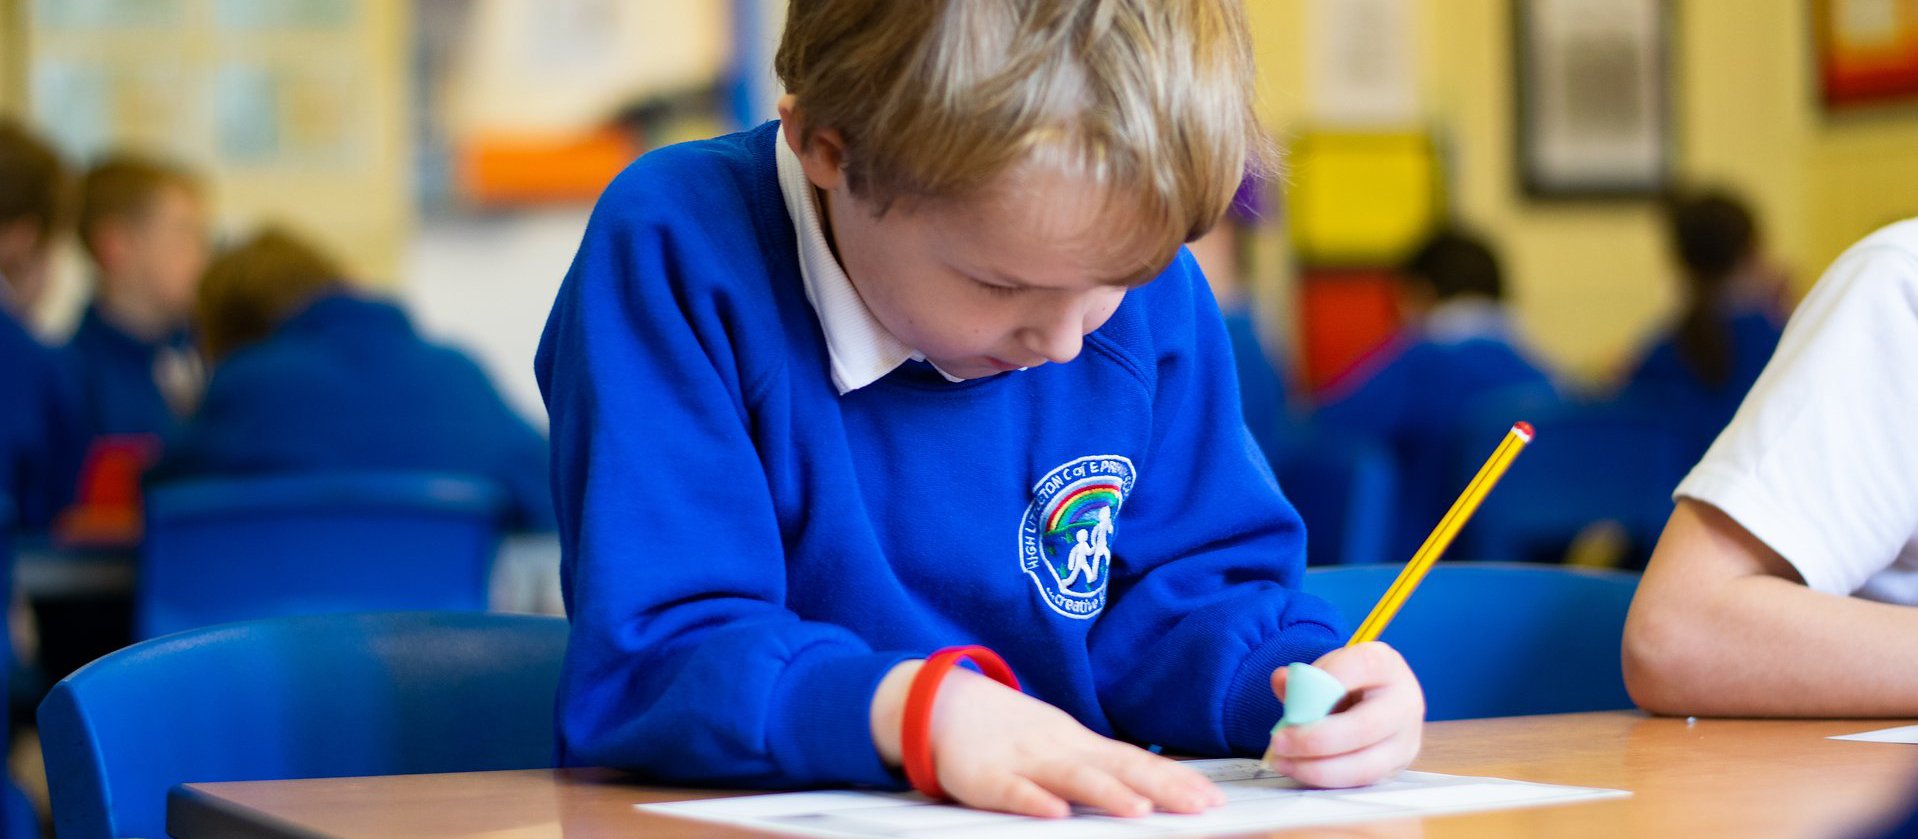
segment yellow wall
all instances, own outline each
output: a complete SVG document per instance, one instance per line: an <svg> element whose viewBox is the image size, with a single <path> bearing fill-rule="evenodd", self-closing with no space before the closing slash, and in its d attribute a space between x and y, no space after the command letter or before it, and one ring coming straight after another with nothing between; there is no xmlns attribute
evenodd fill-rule
<svg viewBox="0 0 1918 839"><path fill-rule="evenodd" d="M21 8L27 0L0 0L0 117L18 116L24 101L24 34L21 18Z"/></svg>
<svg viewBox="0 0 1918 839"><path fill-rule="evenodd" d="M1673 78L1675 145L1681 177L1743 192L1759 213L1774 254L1790 268L1801 290L1850 242L1889 220L1918 214L1918 109L1866 117L1826 118L1816 100L1809 13L1803 0L1686 0L1674 3ZM1514 166L1510 0L1412 0L1417 22L1419 88L1424 118L1446 150L1453 210L1462 221L1491 235L1504 255L1522 328L1547 359L1575 376L1592 380L1615 368L1677 302L1657 217L1648 203L1559 203L1527 200L1521 193ZM1307 0L1247 0L1261 65L1264 113L1281 139L1311 127L1302 121Z"/></svg>
<svg viewBox="0 0 1918 839"><path fill-rule="evenodd" d="M346 38L309 38L300 33L253 36L244 47L260 56L310 54L325 49L350 49L361 71L357 96L367 99L364 114L373 121L364 154L343 171L304 171L288 168L240 169L222 168L215 173L222 225L241 233L256 224L277 221L293 224L317 238L342 259L357 280L374 287L395 288L405 281L399 273L415 229L411 148L410 43L410 4L375 0L360 0L360 16Z"/></svg>

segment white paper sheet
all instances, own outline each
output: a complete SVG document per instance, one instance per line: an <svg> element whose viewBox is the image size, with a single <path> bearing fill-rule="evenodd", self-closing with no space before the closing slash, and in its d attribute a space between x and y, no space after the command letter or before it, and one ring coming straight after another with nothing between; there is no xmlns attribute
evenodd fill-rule
<svg viewBox="0 0 1918 839"><path fill-rule="evenodd" d="M1827 739L1853 741L1891 743L1918 744L1918 724L1846 735L1832 736Z"/></svg>
<svg viewBox="0 0 1918 839"><path fill-rule="evenodd" d="M1305 790L1286 778L1264 771L1254 759L1197 760L1187 763L1218 783L1229 799L1225 805L1201 815L1156 814L1136 819L1117 819L1090 812L1063 820L1042 820L932 803L915 794L844 791L786 793L635 806L639 810L760 830L820 837L950 837L988 833L995 839L1067 839L1107 837L1181 836L1287 828L1344 822L1415 817L1429 814L1548 805L1628 796L1626 791L1540 784L1499 779L1410 772L1382 784L1350 790Z"/></svg>

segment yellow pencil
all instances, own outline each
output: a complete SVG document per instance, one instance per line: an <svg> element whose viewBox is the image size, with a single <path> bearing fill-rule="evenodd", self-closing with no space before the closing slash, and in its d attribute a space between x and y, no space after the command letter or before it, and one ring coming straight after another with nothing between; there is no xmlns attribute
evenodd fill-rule
<svg viewBox="0 0 1918 839"><path fill-rule="evenodd" d="M1434 529L1348 642L1349 646L1376 640L1432 566L1442 555L1519 453L1535 437L1533 429L1527 422L1517 422Z"/></svg>

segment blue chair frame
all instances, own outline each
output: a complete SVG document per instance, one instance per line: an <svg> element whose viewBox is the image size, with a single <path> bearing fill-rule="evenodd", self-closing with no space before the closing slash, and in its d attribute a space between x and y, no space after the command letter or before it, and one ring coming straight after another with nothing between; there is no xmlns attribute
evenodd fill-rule
<svg viewBox="0 0 1918 839"><path fill-rule="evenodd" d="M39 709L38 717L58 836L67 839L166 835L165 804L169 789L181 783L539 768L551 766L555 755L553 709L568 629L564 619L540 616L456 613L375 613L290 617L199 629L133 645L90 664L56 684Z"/></svg>
<svg viewBox="0 0 1918 839"><path fill-rule="evenodd" d="M146 496L146 526L136 598L136 636L145 639L200 626L285 615L357 611L484 610L506 504L505 492L491 482L444 474L342 472L194 480L154 486Z"/></svg>
<svg viewBox="0 0 1918 839"><path fill-rule="evenodd" d="M1436 565L1380 638L1403 654L1425 688L1429 720L1440 720L1634 708L1624 685L1620 652L1624 620L1639 578L1636 574L1533 564L1442 562ZM1304 589L1332 602L1355 628L1401 571L1403 564L1308 569Z"/></svg>

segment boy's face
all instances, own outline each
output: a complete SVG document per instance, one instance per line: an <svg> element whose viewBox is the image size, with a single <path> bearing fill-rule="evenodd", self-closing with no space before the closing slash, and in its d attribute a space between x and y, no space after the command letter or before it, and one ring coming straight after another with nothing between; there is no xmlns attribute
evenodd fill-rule
<svg viewBox="0 0 1918 839"><path fill-rule="evenodd" d="M1126 234L1137 222L1108 207L1103 191L1079 178L1035 169L1016 170L974 199L935 202L897 201L883 216L875 216L872 205L851 194L839 172L831 140L815 135L811 148L800 153L813 184L824 193L828 230L835 252L864 303L887 330L949 374L970 379L1077 357L1084 336L1099 328L1115 312L1127 289L1152 279L1168 256L1143 252L1154 247Z"/></svg>
<svg viewBox="0 0 1918 839"><path fill-rule="evenodd" d="M209 259L204 205L197 193L179 186L166 186L157 192L144 212L126 219L115 236L117 244L109 246L115 253L102 266L116 290L143 301L171 321L184 322L190 317L198 283Z"/></svg>

